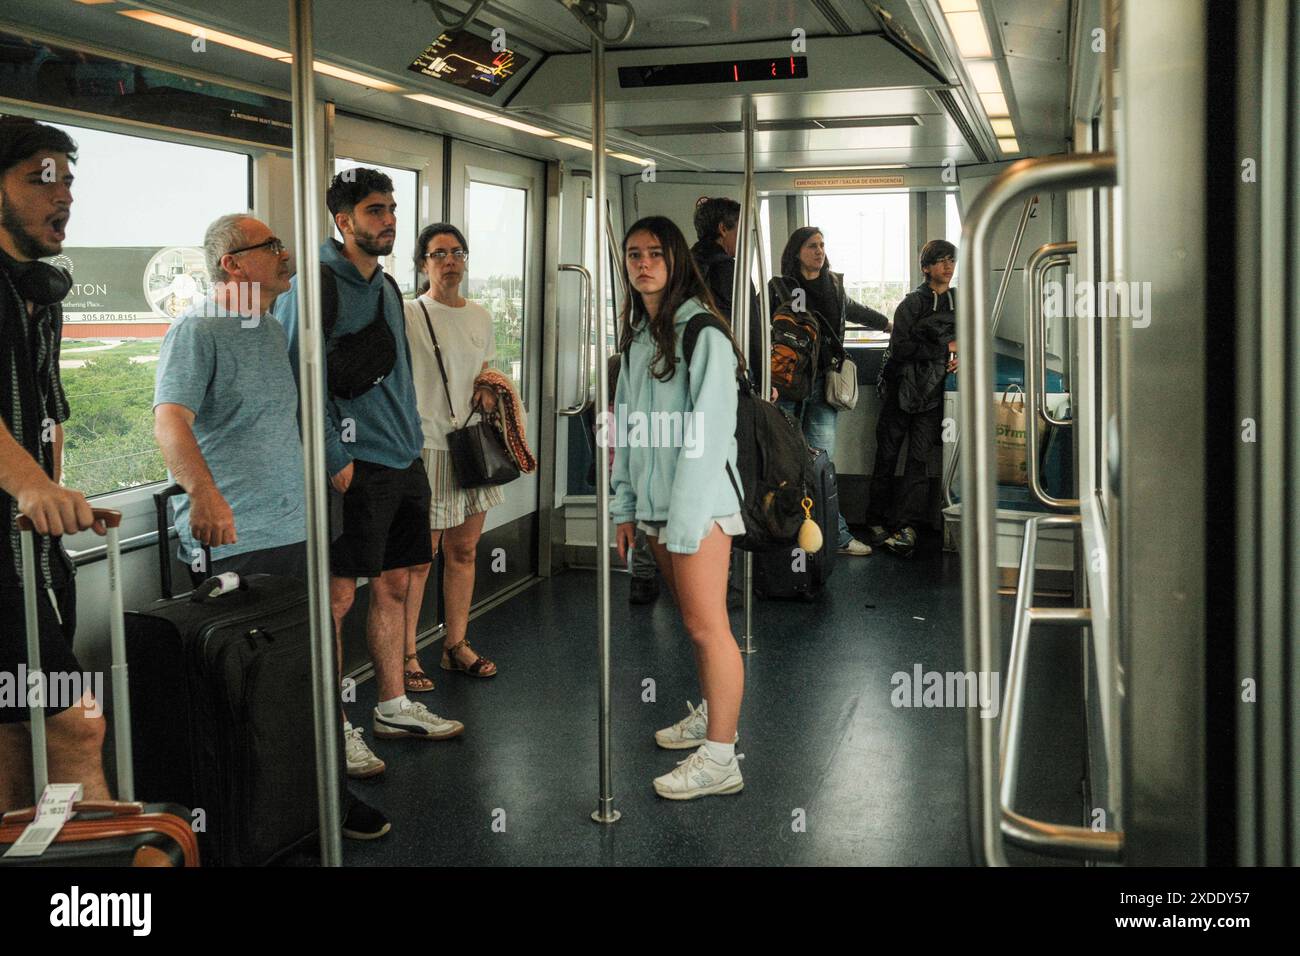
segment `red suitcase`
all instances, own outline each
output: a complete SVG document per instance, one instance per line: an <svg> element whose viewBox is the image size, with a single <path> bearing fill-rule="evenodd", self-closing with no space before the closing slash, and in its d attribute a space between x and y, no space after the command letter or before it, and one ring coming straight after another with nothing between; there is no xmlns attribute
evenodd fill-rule
<svg viewBox="0 0 1300 956"><path fill-rule="evenodd" d="M118 776L118 801L85 801L74 804L74 814L40 856L0 857L0 866L185 866L199 866L198 846L188 810L176 804L143 804L134 801L134 781L124 627L119 538L120 512L95 508L95 517L104 521L108 529L107 537L115 744ZM28 518L20 515L17 522L22 536L24 594L29 671L34 673L40 669L32 526ZM44 709L35 706L31 711L32 765L37 802L48 784ZM19 838L36 816L36 807L6 813L0 820L0 854L7 850Z"/></svg>

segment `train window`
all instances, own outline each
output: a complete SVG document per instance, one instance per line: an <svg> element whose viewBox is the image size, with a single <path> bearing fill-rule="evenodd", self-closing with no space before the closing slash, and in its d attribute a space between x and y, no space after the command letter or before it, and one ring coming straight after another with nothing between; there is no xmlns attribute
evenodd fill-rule
<svg viewBox="0 0 1300 956"><path fill-rule="evenodd" d="M394 278L404 293L415 293L414 245L420 228L417 213L418 174L413 170L391 167L368 161L337 157L335 161L335 174L351 167L363 166L379 170L390 178L394 185L394 200L397 206L397 238L391 254L380 258L384 271Z"/></svg>
<svg viewBox="0 0 1300 956"><path fill-rule="evenodd" d="M813 195L808 197L809 222L822 229L828 258L835 270L843 272L847 294L854 300L890 316L910 287L910 250L908 193L889 193ZM885 334L854 329L847 332L846 340L859 341L888 338Z"/></svg>
<svg viewBox="0 0 1300 956"><path fill-rule="evenodd" d="M172 319L207 294L209 282L201 246L206 225L221 215L250 208L250 157L245 154L52 123L67 131L78 144L72 215L63 252L52 261L72 271L74 286L65 302L60 371L72 414L65 426L64 483L92 496L166 479L166 469L153 437L152 405L155 369L162 341Z"/></svg>
<svg viewBox="0 0 1300 956"><path fill-rule="evenodd" d="M467 229L471 252L469 259L467 298L485 307L492 315L496 338L496 356L491 365L512 378L517 389L522 393L522 378L525 312L524 269L527 232L527 193L525 189L470 180L467 207Z"/></svg>

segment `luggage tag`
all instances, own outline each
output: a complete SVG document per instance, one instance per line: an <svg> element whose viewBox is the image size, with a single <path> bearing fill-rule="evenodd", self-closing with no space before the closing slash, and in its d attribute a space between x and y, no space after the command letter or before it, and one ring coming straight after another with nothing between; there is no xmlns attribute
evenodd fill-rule
<svg viewBox="0 0 1300 956"><path fill-rule="evenodd" d="M3 856L8 857L33 857L42 855L73 814L73 805L83 797L83 785L77 784L48 784L38 804L35 817Z"/></svg>

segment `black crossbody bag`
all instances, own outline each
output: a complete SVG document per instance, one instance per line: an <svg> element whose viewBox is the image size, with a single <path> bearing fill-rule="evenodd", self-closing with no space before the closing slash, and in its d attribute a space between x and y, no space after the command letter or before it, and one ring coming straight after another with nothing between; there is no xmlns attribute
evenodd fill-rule
<svg viewBox="0 0 1300 956"><path fill-rule="evenodd" d="M423 302L418 301L431 337L451 416L453 428L447 436L453 470L457 483L465 489L505 484L519 477L520 469L509 453L498 429L493 423L496 414L488 415L476 399L469 414L480 413L480 421L476 424L459 427L450 392L444 364L429 314Z"/></svg>

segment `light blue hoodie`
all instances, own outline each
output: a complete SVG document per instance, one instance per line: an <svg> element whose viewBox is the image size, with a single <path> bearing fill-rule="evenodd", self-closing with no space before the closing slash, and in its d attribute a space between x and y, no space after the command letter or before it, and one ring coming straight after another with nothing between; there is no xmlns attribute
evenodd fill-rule
<svg viewBox="0 0 1300 956"><path fill-rule="evenodd" d="M646 326L636 331L618 379L613 419L606 421L609 443L615 447L611 494L611 516L616 524L635 520L667 522L660 537L669 552L694 554L714 521L740 511L741 504L726 472L727 463L736 468L737 363L730 341L719 329L703 328L696 341L689 371L689 390L681 338L688 320L708 309L696 298L681 304L674 316L676 372L667 382L655 378L650 371L656 346ZM648 448L655 438L663 438L678 421L681 441ZM638 412L643 422L648 415L650 426L637 428Z"/></svg>
<svg viewBox="0 0 1300 956"><path fill-rule="evenodd" d="M359 397L349 400L331 395L326 381L325 455L328 475L335 475L355 459L401 469L411 466L423 447L423 432L417 404L401 301L378 267L367 282L333 239L321 245L320 259L335 275L338 293L338 317L332 334L335 339L361 330L375 319L377 296L384 296L384 315L395 338L397 355L392 373ZM274 313L287 332L290 363L296 380L299 374L298 277L294 276L289 290L275 301ZM348 429L345 437L343 422L349 418L356 427Z"/></svg>

